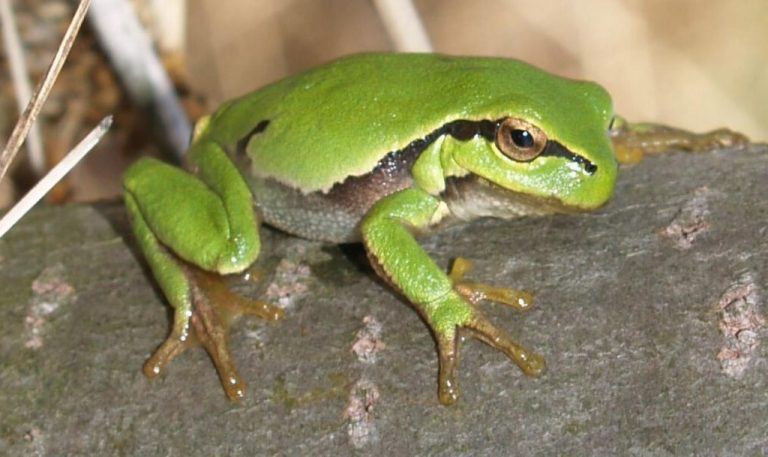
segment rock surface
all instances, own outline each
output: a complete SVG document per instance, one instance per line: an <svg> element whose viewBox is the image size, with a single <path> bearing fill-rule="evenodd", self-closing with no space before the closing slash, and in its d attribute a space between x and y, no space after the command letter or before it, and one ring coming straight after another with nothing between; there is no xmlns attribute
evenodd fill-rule
<svg viewBox="0 0 768 457"><path fill-rule="evenodd" d="M232 287L249 297L267 295L287 306L287 318L274 324L245 318L234 327L230 347L250 391L244 402L227 402L211 363L202 349L192 349L177 359L160 379L149 381L140 373L142 363L164 338L169 326L169 311L138 257L120 204L47 208L35 211L0 241L0 455L417 455L735 455L768 455L768 368L763 314L768 310L768 148L754 145L750 150L654 157L622 172L614 201L596 213L510 220L484 220L450 229L422 240L427 250L444 266L456 255L475 260L471 279L536 291L536 307L523 315L500 305L483 305L492 320L548 359L548 371L538 379L528 378L498 352L471 339L463 342L459 380L463 395L454 407L439 406L436 393L437 360L433 340L418 315L360 264L359 252L295 239L264 229L266 250L258 266L265 275L257 285L238 279Z"/></svg>

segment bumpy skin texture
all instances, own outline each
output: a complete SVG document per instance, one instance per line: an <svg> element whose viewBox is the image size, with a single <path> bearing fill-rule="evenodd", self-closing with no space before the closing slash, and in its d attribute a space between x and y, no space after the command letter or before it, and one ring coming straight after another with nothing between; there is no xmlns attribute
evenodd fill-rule
<svg viewBox="0 0 768 457"><path fill-rule="evenodd" d="M241 398L245 390L226 349L226 323L241 307L209 298L198 270L222 274L241 271L258 257L259 245L254 205L268 222L295 234L330 240L345 240L354 232L361 236L376 271L409 299L435 334L440 359L439 400L446 405L455 402L459 394L455 379L459 331L463 329L508 355L526 374L534 375L544 370L543 358L521 346L489 322L474 305L486 298L525 310L530 303L525 293L463 281L464 266L447 276L416 243L413 233L430 229L452 213L464 219L489 215L512 216L561 210L588 210L602 205L611 196L617 168L607 131L612 115L610 98L599 85L556 77L519 61L490 58L458 58L421 54L373 54L348 57L286 79L227 104L199 125L189 154L191 174L184 174L149 158L136 163L125 175L126 201L137 237L155 276L176 312L171 334L145 365L145 373L152 377L189 345L188 335L192 330L211 355L230 398ZM505 119L521 119L542 131L552 148L531 159L514 160L493 141ZM245 312L277 319L279 311L259 303L242 306ZM333 221L344 215L341 225Z"/></svg>

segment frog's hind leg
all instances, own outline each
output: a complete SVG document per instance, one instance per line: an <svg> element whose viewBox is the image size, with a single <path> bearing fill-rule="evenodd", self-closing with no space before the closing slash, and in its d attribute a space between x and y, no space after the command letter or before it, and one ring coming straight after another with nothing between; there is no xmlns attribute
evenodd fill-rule
<svg viewBox="0 0 768 457"><path fill-rule="evenodd" d="M253 212L250 194L239 176L223 177L241 189L221 189L222 185L208 185L208 180L217 180L211 174L227 172L231 165L214 151L210 157L198 158L209 169L201 179L153 159L142 159L130 168L125 176L126 203L135 235L157 281L175 312L170 335L145 363L144 372L149 378L158 375L169 362L196 341L202 344L213 360L228 397L234 400L243 396L244 386L231 360L227 343L228 327L231 318L242 313L255 314L268 319L276 319L282 315L282 310L261 302L254 302L222 292L226 288L211 277L204 276L203 271L220 274L240 272L256 260L259 249L257 227ZM247 208L247 214L234 214ZM223 198L220 193L230 193Z"/></svg>
<svg viewBox="0 0 768 457"><path fill-rule="evenodd" d="M617 115L610 133L616 159L619 163L626 164L638 163L646 155L673 151L701 152L719 148L748 145L749 140L745 135L724 128L702 133L698 133L654 123L630 123Z"/></svg>
<svg viewBox="0 0 768 457"><path fill-rule="evenodd" d="M188 280L181 266L165 249L158 241L145 222L135 198L129 192L125 198L127 210L130 216L135 237L139 244L159 285L174 310L174 315L171 331L168 337L146 362L144 366L144 374L148 377L157 376L171 360L188 348L191 342L190 327L190 318L192 314L192 307Z"/></svg>
<svg viewBox="0 0 768 457"><path fill-rule="evenodd" d="M228 344L230 324L231 319L242 314L256 315L262 318L272 320L279 318L283 315L282 310L262 301L246 299L231 292L227 287L221 277L195 268L190 270L190 276L194 278L191 289L194 306L194 311L190 318L191 327L196 338L209 354L214 363L226 393L231 400L243 398L245 385L239 375L231 356Z"/></svg>

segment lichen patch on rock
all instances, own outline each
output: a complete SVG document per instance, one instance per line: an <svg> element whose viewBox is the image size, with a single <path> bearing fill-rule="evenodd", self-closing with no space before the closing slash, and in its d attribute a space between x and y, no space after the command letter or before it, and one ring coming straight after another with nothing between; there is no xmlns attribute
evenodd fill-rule
<svg viewBox="0 0 768 457"><path fill-rule="evenodd" d="M709 230L710 226L708 219L710 213L707 201L711 193L708 187L702 186L695 190L691 199L683 206L669 225L661 229L659 233L661 236L667 238L672 241L675 247L682 250L690 249L696 239Z"/></svg>
<svg viewBox="0 0 768 457"><path fill-rule="evenodd" d="M306 265L286 259L282 259L277 266L274 279L267 288L266 293L267 300L276 301L277 305L284 309L289 307L308 292L306 281L309 277L311 273L310 268Z"/></svg>
<svg viewBox="0 0 768 457"><path fill-rule="evenodd" d="M32 349L40 349L44 343L43 337L48 319L54 312L73 298L75 290L63 277L64 268L60 263L43 270L39 276L33 281L31 288L33 293L25 320L25 347Z"/></svg>
<svg viewBox="0 0 768 457"><path fill-rule="evenodd" d="M719 328L724 338L723 345L717 356L723 370L728 376L736 378L742 377L751 364L752 359L760 343L760 331L765 325L765 319L759 312L759 297L756 284L752 273L746 273L730 286L723 294L718 303L718 307L721 313Z"/></svg>
<svg viewBox="0 0 768 457"><path fill-rule="evenodd" d="M378 441L379 437L373 413L375 406L380 398L378 387L373 383L365 378L357 381L351 390L344 416L348 421L347 430L350 444L357 449L363 448Z"/></svg>
<svg viewBox="0 0 768 457"><path fill-rule="evenodd" d="M356 333L356 337L351 349L356 355L359 361L365 363L372 364L376 362L378 352L386 347L381 339L382 325L375 317L368 315L363 318L364 327Z"/></svg>

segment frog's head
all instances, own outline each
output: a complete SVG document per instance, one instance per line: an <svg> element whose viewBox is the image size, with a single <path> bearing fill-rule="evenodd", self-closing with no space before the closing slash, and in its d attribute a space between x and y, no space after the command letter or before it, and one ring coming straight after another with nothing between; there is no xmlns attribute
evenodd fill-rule
<svg viewBox="0 0 768 457"><path fill-rule="evenodd" d="M525 93L511 94L505 103L499 102L483 110L491 114L493 127L484 129L484 133L467 142L452 141L447 145L452 162L462 170L509 191L527 201L534 200L562 210L591 210L604 204L611 197L617 173L617 167L608 132L613 117L611 99L603 88L593 83L570 80L549 76L548 85Z"/></svg>

